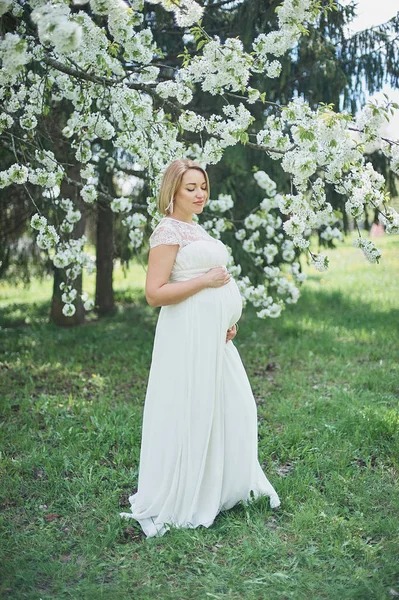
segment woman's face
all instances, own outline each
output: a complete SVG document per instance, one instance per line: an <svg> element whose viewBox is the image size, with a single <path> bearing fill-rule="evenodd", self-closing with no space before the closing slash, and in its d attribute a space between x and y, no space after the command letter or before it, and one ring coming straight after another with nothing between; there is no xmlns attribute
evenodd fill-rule
<svg viewBox="0 0 399 600"><path fill-rule="evenodd" d="M208 193L206 180L204 174L199 169L188 169L184 174L180 185L175 194L174 201L175 209L185 214L199 214L203 211L204 203L206 202Z"/></svg>

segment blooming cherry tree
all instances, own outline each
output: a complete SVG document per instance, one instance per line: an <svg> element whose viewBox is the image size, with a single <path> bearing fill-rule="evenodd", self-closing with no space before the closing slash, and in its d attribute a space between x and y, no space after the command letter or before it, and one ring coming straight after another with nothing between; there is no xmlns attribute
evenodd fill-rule
<svg viewBox="0 0 399 600"><path fill-rule="evenodd" d="M151 0L173 14L183 34L188 27L197 45L197 54L183 53L181 66L171 76L150 29L144 26L143 0L48 0L0 0L0 13L16 25L0 39L0 100L0 133L2 141L13 154L16 162L0 173L0 188L14 184L40 187L49 204L54 203L66 214L58 225L39 211L31 219L31 227L37 231L37 245L48 253L55 267L65 269L66 281L61 284L64 315L74 315L77 292L73 283L83 270L93 271L94 263L84 249L86 238L72 239L71 235L82 214L70 198L60 198L61 183L68 179L67 169L53 148L43 148L38 133L42 119L60 104L69 113L61 134L68 140L80 169L80 181L74 182L84 203L95 204L103 193L98 187L98 142L107 141L113 147L108 159L113 164L123 157L146 172L152 187L145 205L136 205L130 197L108 198L112 211L122 214L133 249L142 247L146 222L154 226L160 217L156 209L156 198L164 168L174 159L189 156L205 166L220 162L227 147L242 143L263 152L279 162L291 181L291 194L277 194L276 184L261 170L253 175L266 196L238 227L234 217L234 199L224 194L210 201L202 224L214 237L223 237L224 232L234 230L235 239L262 273L263 283L255 286L236 261L231 247L230 271L236 276L244 301L254 305L260 318L279 316L285 304L297 302L303 277L298 259L306 252L317 270L328 269L327 257L311 252L310 235L316 229L326 241L342 239L338 216L326 198L327 185L346 197L345 210L358 224L367 206L377 209L388 234L399 232L399 214L390 206L383 178L364 157L364 146L370 142L379 142L395 173L399 173L399 142L380 138L381 126L397 106L387 100L384 104L367 104L355 121L348 113L335 113L332 106L320 105L315 111L299 96L284 106L266 101L264 93L251 86L252 76L260 73L266 79L278 77L282 67L278 59L296 44L310 22L334 5L313 0L285 0L278 8L278 28L255 38L249 53L239 39L210 37L200 23L205 8L193 0ZM198 88L211 96L220 95L225 101L220 114L190 110L190 104ZM382 255L372 242L362 239L360 232L357 244L369 261L377 262ZM256 102L264 106L264 121L257 123L250 109ZM89 310L94 303L84 295L85 308Z"/></svg>

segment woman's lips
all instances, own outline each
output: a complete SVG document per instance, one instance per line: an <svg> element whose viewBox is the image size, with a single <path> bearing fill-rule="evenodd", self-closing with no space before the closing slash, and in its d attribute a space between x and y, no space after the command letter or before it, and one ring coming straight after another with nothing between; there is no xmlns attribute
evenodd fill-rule
<svg viewBox="0 0 399 600"><path fill-rule="evenodd" d="M203 201L198 201L200 202L194 202L194 204L201 205L203 204Z"/></svg>

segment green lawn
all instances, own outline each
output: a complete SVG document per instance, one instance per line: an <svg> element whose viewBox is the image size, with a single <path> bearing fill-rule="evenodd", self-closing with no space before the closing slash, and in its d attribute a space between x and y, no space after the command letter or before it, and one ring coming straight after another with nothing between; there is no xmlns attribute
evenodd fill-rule
<svg viewBox="0 0 399 600"><path fill-rule="evenodd" d="M399 387L399 235L377 241L384 253L380 265L370 265L349 242L330 254L331 270L321 274L309 269L309 277L297 306L290 306L278 320L259 321L251 308L245 309L235 343L246 367L258 405L260 462L283 500L280 508L272 512L265 497L247 507L241 504L219 515L211 529L173 530L161 538L144 539L134 521L121 519L118 512L128 510L128 496L137 485L142 410L158 310L147 306L143 296L144 271L139 265L132 268L125 279L119 269L114 280L119 307L114 315L75 329L60 329L47 323L52 281L36 282L27 290L0 286L0 394L2 402L0 470L2 546L0 596L13 599L155 600L224 599L274 599L383 600L399 595L399 416L398 409ZM92 278L86 288L93 290Z"/></svg>

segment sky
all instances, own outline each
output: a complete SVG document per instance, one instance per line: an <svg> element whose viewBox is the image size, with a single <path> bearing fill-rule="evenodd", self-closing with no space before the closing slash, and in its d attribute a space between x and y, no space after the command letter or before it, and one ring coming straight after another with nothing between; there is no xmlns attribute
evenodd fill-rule
<svg viewBox="0 0 399 600"><path fill-rule="evenodd" d="M349 33L353 33L370 27L379 25L387 21L395 15L399 10L399 0L357 0L357 16L351 24L349 28ZM388 136L395 139L399 139L399 110L395 115L387 126L386 131ZM380 100L384 99L382 92L385 92L391 100L399 103L399 90L391 88L389 85L385 85L381 92L375 94L371 97ZM341 0L341 4L349 3Z"/></svg>
<svg viewBox="0 0 399 600"><path fill-rule="evenodd" d="M384 23L394 16L399 10L399 0L357 0L357 16L351 26L352 31L357 31ZM344 2L341 0L341 4L347 4L350 2Z"/></svg>

